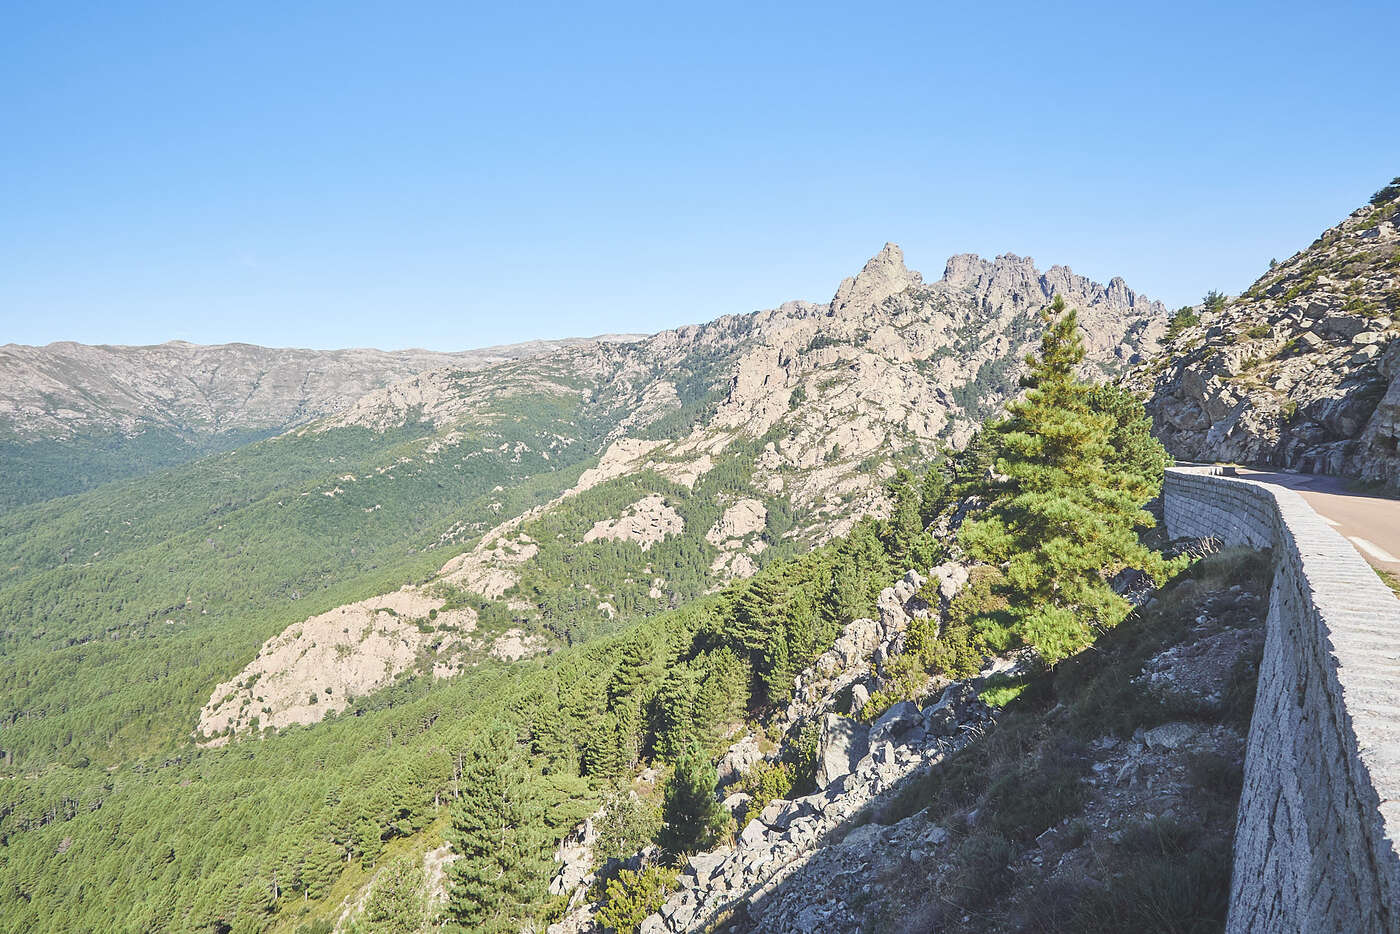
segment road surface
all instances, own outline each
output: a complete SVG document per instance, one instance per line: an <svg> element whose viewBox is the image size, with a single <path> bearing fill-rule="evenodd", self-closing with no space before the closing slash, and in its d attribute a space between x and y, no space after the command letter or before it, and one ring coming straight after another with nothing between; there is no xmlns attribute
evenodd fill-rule
<svg viewBox="0 0 1400 934"><path fill-rule="evenodd" d="M1331 476L1262 471L1238 467L1236 475L1253 481L1283 486L1297 491L1314 510L1346 537L1362 556L1374 566L1400 575L1400 500L1374 496L1355 491L1348 480Z"/></svg>

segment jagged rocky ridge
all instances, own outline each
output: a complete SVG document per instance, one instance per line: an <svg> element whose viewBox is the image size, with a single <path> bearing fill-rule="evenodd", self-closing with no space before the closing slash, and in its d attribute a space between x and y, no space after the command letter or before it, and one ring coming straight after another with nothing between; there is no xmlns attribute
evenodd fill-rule
<svg viewBox="0 0 1400 934"><path fill-rule="evenodd" d="M1119 278L1102 287L1058 265L1041 274L1030 259L1007 254L990 262L971 255L952 256L940 281L926 284L919 273L906 269L900 248L889 243L826 304L791 302L773 309L668 331L628 344L590 344L473 374L436 370L370 394L314 430L356 425L385 430L415 416L443 428L442 447L453 444L452 424L498 410L510 398L536 393L586 399L587 417L611 426L601 458L614 474L650 471L688 488L713 468L718 457L741 441L768 438L750 473L759 492L784 496L811 518L806 532L827 536L878 505L881 472L862 462L967 439L979 421L1016 391L1024 356L1039 339L1038 311L1057 293L1080 310L1091 374L1110 375L1155 352L1165 328L1166 308L1133 293ZM741 571L753 568L751 560L737 562Z"/></svg>
<svg viewBox="0 0 1400 934"><path fill-rule="evenodd" d="M577 405L604 440L597 462L553 500L491 526L467 522L444 535L443 543L476 542L418 590L431 596L454 590L505 606L524 635L539 627L543 613L532 593L532 571L549 539L568 534L578 546L602 540L637 546L628 580L645 582L624 595L604 581L585 584L591 602L573 612L607 621L625 601L634 615L664 609L695 594L679 591L653 557L656 544L673 539L706 556L708 588L754 573L771 554L818 544L887 507L882 482L901 461L923 457L939 443L962 444L978 422L1018 390L1017 381L1042 329L1039 311L1058 293L1079 310L1092 375L1113 374L1156 350L1167 319L1164 306L1136 295L1119 278L1102 287L1058 265L1041 274L1030 259L1007 254L989 262L968 254L951 257L941 280L929 284L905 266L900 248L889 243L823 305L802 302L662 333L634 342L590 342L476 372L436 369L370 393L337 415L297 430L321 433L351 426L385 431L410 421L430 422L438 432L418 453L387 463L377 473L411 479L420 462L474 456L463 443L463 430L557 398ZM263 723L314 722L329 708L303 701L332 683L360 694L389 683L406 665L367 666L349 655L297 682L295 715L267 701L267 695L235 688L256 673L273 681L283 676L256 662L215 691L199 722L200 733L248 730L264 704ZM448 652L427 653L424 672L450 673L485 656L465 639L448 639ZM676 509L717 468L726 475L707 511L684 518ZM548 458L578 439L554 435L515 445L514 458ZM593 513L584 494L626 483L634 501ZM576 532L558 532L558 516L586 511ZM340 668L373 671L375 677L347 686ZM333 498L364 477L348 476L322 494ZM296 625L268 644L285 644Z"/></svg>
<svg viewBox="0 0 1400 934"><path fill-rule="evenodd" d="M1190 460L1227 461L1345 475L1400 486L1400 314L1400 192L1358 209L1299 253L1272 268L1240 296L1217 308L1198 308L1199 322L1176 330L1155 359L1134 375L1135 385L1150 392L1148 407L1156 434L1176 457Z"/></svg>

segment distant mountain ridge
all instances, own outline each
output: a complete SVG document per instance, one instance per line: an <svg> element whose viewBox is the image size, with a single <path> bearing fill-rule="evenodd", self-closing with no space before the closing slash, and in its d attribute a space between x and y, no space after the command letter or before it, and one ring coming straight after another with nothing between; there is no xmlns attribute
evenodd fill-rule
<svg viewBox="0 0 1400 934"><path fill-rule="evenodd" d="M155 426L194 434L256 429L280 430L335 413L374 389L425 370L446 367L469 371L597 340L631 340L628 336L541 340L455 352L414 349L391 351L363 348L332 350L264 347L240 342L205 346L179 341L144 346L100 345L60 342L39 346L8 344L0 347L0 429L23 439L70 438L83 432L112 431L130 435Z"/></svg>
<svg viewBox="0 0 1400 934"><path fill-rule="evenodd" d="M109 481L140 476L262 439L342 410L370 391L434 367L462 373L594 341L631 340L627 335L596 338L536 341L450 353L421 350L382 351L373 349L319 350L262 347L249 344L198 345L177 341L151 346L84 345L65 341L38 347L11 344L0 346L0 489L0 512L93 488Z"/></svg>

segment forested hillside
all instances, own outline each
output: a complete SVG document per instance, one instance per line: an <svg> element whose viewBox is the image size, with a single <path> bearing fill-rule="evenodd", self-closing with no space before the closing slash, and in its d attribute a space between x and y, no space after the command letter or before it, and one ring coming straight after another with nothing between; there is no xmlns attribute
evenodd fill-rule
<svg viewBox="0 0 1400 934"><path fill-rule="evenodd" d="M533 633L561 643L589 638L629 618L666 609L849 529L857 517L890 508L880 481L944 443L960 444L980 419L1010 395L1039 332L1038 304L1062 290L1086 304L1086 368L1096 374L1113 373L1151 348L1164 325L1161 306L1142 300L1117 281L1105 289L1057 267L1042 275L1027 260L1006 255L991 263L964 256L951 258L942 281L929 285L905 267L899 249L889 244L823 306L800 304L661 334L603 354L581 348L472 376L425 375L373 394L311 432L349 426L393 428L411 413L440 427L440 449L453 449L455 420L489 405L506 385L549 392L585 380L597 385L584 410L614 424L598 464L550 504L493 526L462 524L451 533L457 541L481 534L472 550L449 563L419 591L446 607L464 606L515 638ZM324 703L326 688L365 692L392 673L348 683L337 670L361 667L362 654L345 631L344 661L324 677L291 670L276 657L312 650L300 621L266 644L255 663L214 688L199 722L204 736L249 730L257 722L314 722L335 705ZM454 630L417 664L418 670L456 668L486 637ZM415 628L438 626L420 611Z"/></svg>
<svg viewBox="0 0 1400 934"><path fill-rule="evenodd" d="M752 710L782 705L798 672L899 573L936 557L923 525L939 491L897 468L927 465L941 443L960 444L1016 387L1021 357L1044 329L1037 308L1059 289L1084 303L1091 372L1114 372L1150 343L1163 315L1117 282L1105 289L1057 268L1042 276L1021 258L953 258L943 281L928 286L888 247L826 305L795 304L622 344L595 342L477 372L433 371L369 394L335 417L232 452L0 515L0 751L0 853L6 930L259 930L320 924L398 854L420 852L446 831L461 852L475 831L459 806L479 786L517 789L504 823L521 828L508 867L453 864L456 891L504 872L478 918L453 908L473 928L552 911L542 889L557 838L642 756L666 764L694 745L713 752L729 727ZM331 695L320 682L271 730L271 706L244 670L270 639L300 637L304 621L407 586L437 602L426 617L395 620L426 637L403 665L355 696ZM552 654L505 663L492 648L508 633ZM235 700L219 736L200 735L200 707L217 709L226 696ZM383 661L343 642L333 663L350 668ZM469 617L476 628L452 640L446 620Z"/></svg>

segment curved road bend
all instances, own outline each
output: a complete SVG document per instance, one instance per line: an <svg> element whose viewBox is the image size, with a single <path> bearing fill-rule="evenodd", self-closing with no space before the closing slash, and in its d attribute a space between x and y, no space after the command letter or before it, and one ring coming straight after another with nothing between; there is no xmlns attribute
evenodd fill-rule
<svg viewBox="0 0 1400 934"><path fill-rule="evenodd" d="M1370 564L1400 576L1400 500L1373 496L1355 491L1346 479L1323 475L1261 471L1241 467L1236 469L1236 475L1253 481L1278 485L1297 491L1313 509L1342 534Z"/></svg>

